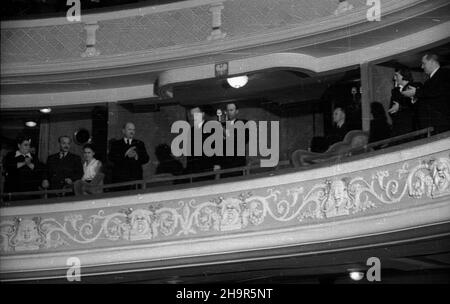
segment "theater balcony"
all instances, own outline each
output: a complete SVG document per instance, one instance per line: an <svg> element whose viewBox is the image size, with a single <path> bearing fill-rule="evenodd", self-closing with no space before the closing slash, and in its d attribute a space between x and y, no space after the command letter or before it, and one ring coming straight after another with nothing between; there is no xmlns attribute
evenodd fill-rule
<svg viewBox="0 0 450 304"><path fill-rule="evenodd" d="M105 182L102 193L79 196L71 195L71 190L59 192L39 191L37 200L14 200L14 193L2 193L0 212L0 281L5 282L67 282L74 265L80 265L81 282L211 283L216 282L274 283L347 283L349 270L365 271L370 267L367 260L373 256L381 261L381 282L447 282L450 263L450 132L434 134L431 129L420 130L405 136L363 145L362 149L349 149L299 168L293 160L294 151L307 150L312 137L327 133L336 95L353 87L361 88L360 130L369 133L371 120L370 103L377 100L388 108L394 69L398 64L411 68L417 80L425 80L419 66L424 50L442 55L444 68L449 66L450 3L446 0L382 0L379 8L367 5L365 0L338 1L276 0L186 0L154 5L144 2L134 5L81 11L81 19L71 21L65 16L39 16L1 22L1 128L2 148L24 128L24 122L35 121L36 127L26 128L37 151L35 157L44 162L50 154L58 152L58 136L67 135L73 138L72 153L81 154L84 134L102 147L97 153L106 160L109 139L120 138L123 124L132 120L136 126L136 136L144 142L150 155L150 162L143 167L145 179L127 183L137 187L127 191L107 191L119 185ZM172 141L171 123L186 119L188 106L200 104L219 108L226 102L239 103L241 116L252 121L279 121L279 164L273 168L261 168L257 157L238 170L243 174L232 178L221 178L227 170L202 173L213 177L210 181L192 182L199 175L157 176L156 146ZM227 84L227 77L248 75L248 85L235 90Z"/></svg>

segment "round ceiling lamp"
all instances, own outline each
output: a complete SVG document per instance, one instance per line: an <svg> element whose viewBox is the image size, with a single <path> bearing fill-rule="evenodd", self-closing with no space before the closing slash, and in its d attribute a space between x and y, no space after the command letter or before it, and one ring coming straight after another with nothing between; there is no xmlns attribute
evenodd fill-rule
<svg viewBox="0 0 450 304"><path fill-rule="evenodd" d="M364 276L364 272L363 272L359 270L351 270L350 272L349 270L349 275L352 280L357 281L361 280Z"/></svg>
<svg viewBox="0 0 450 304"><path fill-rule="evenodd" d="M39 110L41 111L39 112L46 114L50 113L52 111L51 108L43 108Z"/></svg>
<svg viewBox="0 0 450 304"><path fill-rule="evenodd" d="M230 78L227 78L227 81L230 86L234 88L240 88L244 86L248 83L248 76L244 75L243 76L239 76Z"/></svg>
<svg viewBox="0 0 450 304"><path fill-rule="evenodd" d="M28 127L36 127L37 123L34 121L28 121L24 123L26 124L25 125Z"/></svg>

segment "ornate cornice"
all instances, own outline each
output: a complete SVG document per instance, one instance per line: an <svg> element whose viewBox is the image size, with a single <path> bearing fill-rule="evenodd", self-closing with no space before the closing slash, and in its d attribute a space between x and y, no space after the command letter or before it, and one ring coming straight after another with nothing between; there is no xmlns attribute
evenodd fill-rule
<svg viewBox="0 0 450 304"><path fill-rule="evenodd" d="M80 57L84 41L82 24L59 25L53 30L44 27L30 29L34 34L42 30L44 37L51 31L61 32L62 37L71 37L70 41L63 40L54 42L62 45L64 51L59 55L53 52L54 47L42 45L41 49L51 50L52 54L40 55L33 60L21 58L20 52L12 57L3 58L2 74L7 75L66 72L73 71L88 70L101 67L119 67L164 62L174 60L187 59L191 60L196 57L222 53L226 51L246 49L297 40L297 45L302 45L299 41L313 35L316 43L323 40L318 36L326 34L330 34L328 39L337 39L337 36L329 33L337 30L356 26L362 29L369 26L366 30L371 30L401 21L389 17L406 8L412 8L411 16L424 13L446 5L445 1L436 0L432 2L415 0L405 0L401 1L383 1L383 20L379 22L367 22L366 17L367 8L364 1L358 3L354 10L341 16L335 16L330 12L312 19L291 16L290 23L282 22L276 26L269 27L265 24L250 26L245 18L231 22L235 30L227 29L227 5L239 5L236 1L224 1L223 31L228 33L225 39L206 40L210 32L210 19L208 7L199 2L204 8L205 16L191 17L202 24L191 25L198 28L198 37L190 41L191 32L184 34L177 29L177 37L170 38L170 34L156 36L157 31L153 30L151 24L133 32L136 36L127 43L126 38L117 34L117 29L132 25L126 18L114 20L98 21L97 40L96 48L102 52L100 56L82 59ZM2 36L9 38L15 31L24 29L4 28ZM7 49L14 46L7 43L2 53L12 55L15 51ZM180 8L180 18L184 21L182 9L194 10L198 7ZM169 45L162 40L159 46L159 40L172 39ZM22 33L22 37L27 37L33 33ZM284 6L281 5L274 10L280 9L280 15ZM148 15L139 15L132 18L143 18ZM114 21L111 25L101 24L109 21ZM268 9L256 6L255 9L263 10ZM295 9L285 14L294 14ZM35 52L32 56L36 56L40 52ZM261 1L254 4L263 5ZM125 22L122 27L119 22ZM272 21L264 19L266 23ZM106 33L108 29L113 33ZM70 48L65 47L66 42ZM237 22L242 22L241 27ZM139 24L145 21L139 20ZM143 33L148 29L149 33ZM182 41L176 41L183 37ZM26 61L26 67L22 66ZM150 15L154 18L155 14Z"/></svg>

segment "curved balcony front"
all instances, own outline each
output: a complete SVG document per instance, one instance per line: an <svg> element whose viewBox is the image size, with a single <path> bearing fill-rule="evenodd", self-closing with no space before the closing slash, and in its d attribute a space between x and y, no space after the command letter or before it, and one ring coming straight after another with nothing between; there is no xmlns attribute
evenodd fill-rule
<svg viewBox="0 0 450 304"><path fill-rule="evenodd" d="M306 170L289 169L220 183L205 183L187 188L173 188L149 192L142 191L115 197L102 196L64 203L5 207L1 209L1 277L3 281L50 279L65 280L68 258L77 257L81 262L84 280L113 274L117 276L145 270L149 272L206 266L226 266L237 262L275 260L291 256L299 256L305 259L320 253L337 253L356 248L368 249L395 244L413 244L419 241L446 239L443 249L448 247L450 212L450 133L443 133L434 137L346 159L345 161L327 164Z"/></svg>

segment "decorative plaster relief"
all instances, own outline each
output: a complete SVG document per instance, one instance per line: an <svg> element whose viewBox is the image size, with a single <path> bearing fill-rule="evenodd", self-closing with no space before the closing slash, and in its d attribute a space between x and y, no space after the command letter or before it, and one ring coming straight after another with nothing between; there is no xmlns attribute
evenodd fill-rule
<svg viewBox="0 0 450 304"><path fill-rule="evenodd" d="M324 220L335 217L343 218L353 214L361 214L370 209L398 203L404 200L432 199L450 194L450 157L440 157L423 161L406 162L400 167L389 169L366 171L360 171L356 174L329 178L306 187L307 182L258 189L235 196L225 194L221 197L205 200L194 198L177 202L154 203L150 205L118 210L100 210L91 215L78 213L69 214L60 219L43 214L38 217L28 218L2 219L0 224L1 244L1 253L24 251L74 246L102 241L113 242L120 241L125 242L158 240L172 237L194 235L206 232L220 232L238 231L257 226L261 229L270 229L274 223L288 225L306 223L311 220Z"/></svg>

